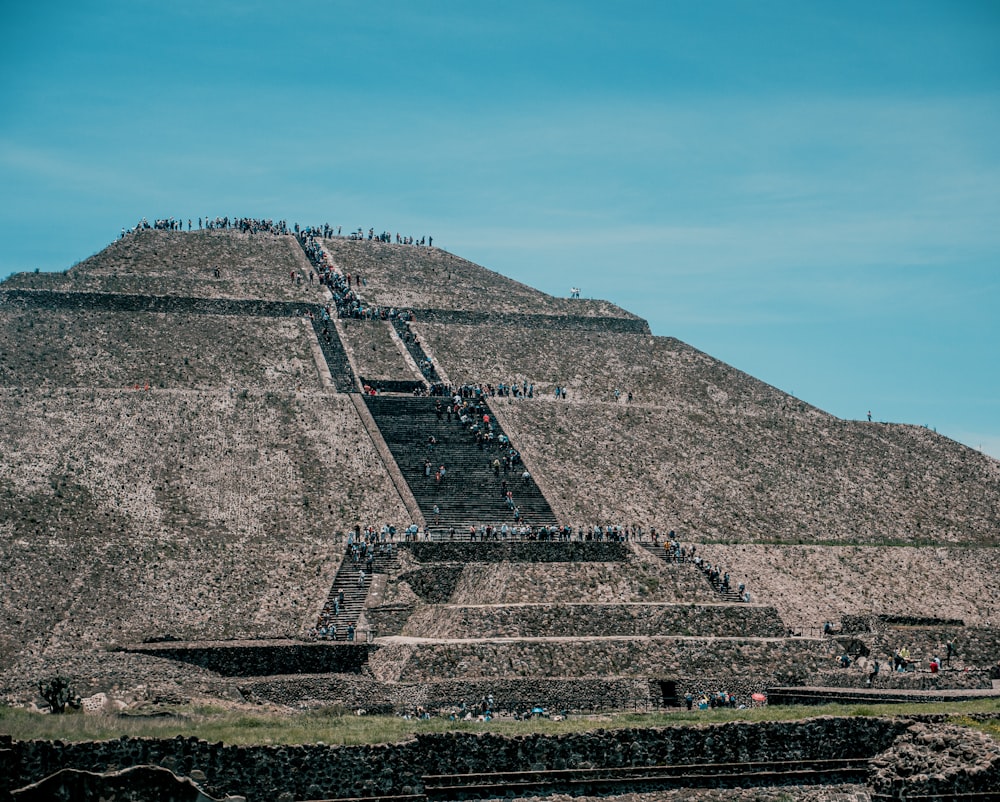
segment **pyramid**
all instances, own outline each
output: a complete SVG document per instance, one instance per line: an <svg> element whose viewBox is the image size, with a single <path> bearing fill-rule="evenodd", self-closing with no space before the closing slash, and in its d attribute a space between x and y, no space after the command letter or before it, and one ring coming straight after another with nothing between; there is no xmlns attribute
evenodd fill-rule
<svg viewBox="0 0 1000 802"><path fill-rule="evenodd" d="M606 301L555 298L435 247L224 228L187 232L139 229L62 274L17 274L0 285L0 475L0 530L5 578L0 635L0 685L10 698L29 697L38 679L58 671L86 691L144 688L142 692L255 696L295 704L340 702L374 708L471 704L490 695L511 709L535 704L571 709L655 707L716 689L746 696L775 685L817 683L851 643L891 651L905 635L923 660L950 638L971 666L984 670L1000 657L997 600L1000 463L919 426L841 420L670 337L653 336L646 321ZM709 566L750 594L722 594ZM686 552L682 562L659 550L671 533ZM845 634L840 640L821 634L826 621ZM338 622L336 640L315 630ZM341 589L345 608L330 614Z"/></svg>

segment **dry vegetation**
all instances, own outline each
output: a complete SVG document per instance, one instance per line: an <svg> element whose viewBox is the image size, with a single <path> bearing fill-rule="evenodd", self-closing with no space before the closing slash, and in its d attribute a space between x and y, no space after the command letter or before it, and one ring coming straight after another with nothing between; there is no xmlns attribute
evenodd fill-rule
<svg viewBox="0 0 1000 802"><path fill-rule="evenodd" d="M635 319L634 315L608 302L558 298L546 294L440 249L375 242L328 239L324 243L334 262L343 271L364 278L365 285L359 292L368 304L408 309L413 308L515 313L621 317Z"/></svg>

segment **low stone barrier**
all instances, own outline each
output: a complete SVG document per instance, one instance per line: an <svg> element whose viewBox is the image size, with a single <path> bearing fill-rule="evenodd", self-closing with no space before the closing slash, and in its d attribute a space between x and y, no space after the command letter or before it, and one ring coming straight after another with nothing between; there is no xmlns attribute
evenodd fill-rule
<svg viewBox="0 0 1000 802"><path fill-rule="evenodd" d="M342 798L422 792L424 775L523 771L573 768L849 758L871 758L890 747L912 722L906 719L825 717L793 722L733 723L705 726L604 730L555 736L531 735L509 737L491 734L486 723L480 733L425 734L395 745L331 746L319 743L293 746L232 746L179 736L172 739L123 738L100 742L18 741L0 735L0 748L14 752L10 788L20 788L66 768L100 772L144 764L164 766L182 777L198 771L199 784L209 795L243 794L249 802L272 802L284 793L295 799Z"/></svg>

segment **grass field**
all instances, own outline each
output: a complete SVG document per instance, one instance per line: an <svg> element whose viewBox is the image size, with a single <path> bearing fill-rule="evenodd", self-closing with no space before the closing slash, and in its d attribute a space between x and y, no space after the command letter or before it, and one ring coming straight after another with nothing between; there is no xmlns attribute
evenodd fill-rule
<svg viewBox="0 0 1000 802"><path fill-rule="evenodd" d="M1000 742L1000 700L992 699L973 702L853 706L840 705L769 707L740 710L679 711L653 714L620 714L573 716L558 721L544 718L523 722L501 717L489 722L449 720L440 716L425 720L383 716L357 716L336 707L304 712L239 709L200 705L145 710L145 715L89 714L44 715L18 708L0 707L0 733L18 740L34 739L72 741L102 740L126 737L174 738L178 735L234 745L293 744L316 743L353 745L401 742L417 734L447 732L489 732L510 736L531 734L554 735L592 730L680 726L733 722L787 721L823 716L908 716L949 715L955 724L976 727Z"/></svg>

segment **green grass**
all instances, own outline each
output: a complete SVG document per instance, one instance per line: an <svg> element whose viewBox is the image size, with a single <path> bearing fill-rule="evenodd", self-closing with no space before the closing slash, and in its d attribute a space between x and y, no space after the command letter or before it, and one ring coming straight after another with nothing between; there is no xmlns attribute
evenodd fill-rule
<svg viewBox="0 0 1000 802"><path fill-rule="evenodd" d="M979 728L1000 741L1000 700L990 699L971 702L891 705L841 706L837 705L768 707L747 710L681 711L666 713L574 716L559 722L545 719L522 722L502 718L489 722L454 722L440 717L422 721L396 717L343 715L333 708L312 711L238 710L209 706L185 706L163 710L170 715L155 717L122 717L111 714L86 715L77 713L58 716L36 714L19 708L0 707L0 733L18 740L38 739L72 741L116 739L123 736L161 738L181 736L237 745L325 743L350 745L400 742L422 733L459 732L491 732L504 735L542 734L553 735L603 729L678 726L735 721L786 721L822 716L900 716L942 714L955 716L956 723ZM971 717L980 714L998 717L978 722Z"/></svg>

